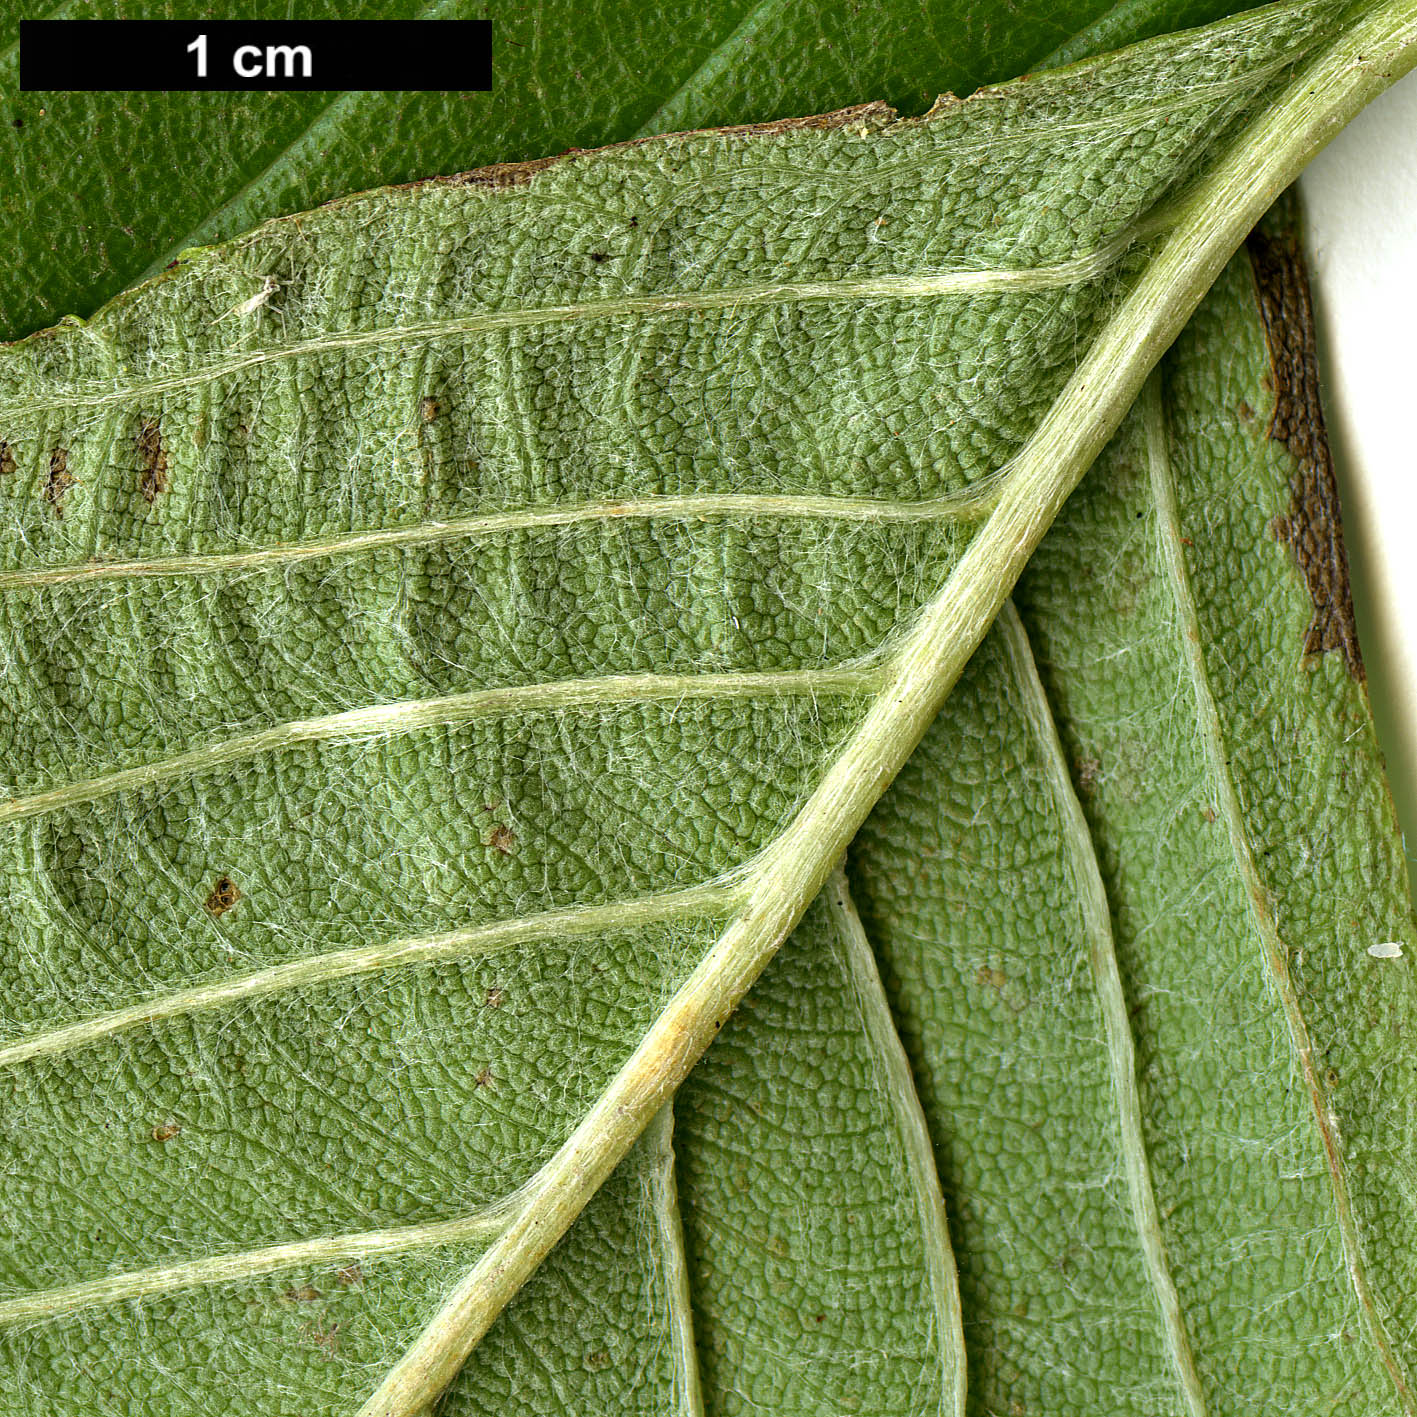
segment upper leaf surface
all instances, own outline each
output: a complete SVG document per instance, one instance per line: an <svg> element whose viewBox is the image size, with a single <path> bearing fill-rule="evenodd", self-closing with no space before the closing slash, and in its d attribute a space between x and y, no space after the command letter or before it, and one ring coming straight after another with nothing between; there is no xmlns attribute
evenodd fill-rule
<svg viewBox="0 0 1417 1417"><path fill-rule="evenodd" d="M544 0L534 7L368 0L357 4L305 4L304 18L493 18L497 45L495 93L144 94L19 93L15 19L0 20L0 188L0 239L24 257L0 270L0 338L14 338L69 313L88 315L121 289L168 263L182 248L227 239L269 217L297 212L353 190L684 127L774 119L785 113L825 112L877 95L909 113L921 112L942 89L962 94L1024 71L1100 16L1106 32L1093 36L1093 51L1219 17L1244 6L1212 0L1145 0L1115 8L1106 0L1033 0L1004 7L967 0L892 0L863 9L842 3L673 5L588 6L580 0ZM84 0L61 8L69 18L187 18L190 12L172 4ZM225 18L284 17L288 7L250 1L223 6Z"/></svg>

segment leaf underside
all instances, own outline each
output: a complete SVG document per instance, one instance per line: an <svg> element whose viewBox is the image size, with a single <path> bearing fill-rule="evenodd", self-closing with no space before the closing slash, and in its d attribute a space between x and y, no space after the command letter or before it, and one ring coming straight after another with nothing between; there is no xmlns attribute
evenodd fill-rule
<svg viewBox="0 0 1417 1417"><path fill-rule="evenodd" d="M1237 255L1029 566L1016 595L1042 679L1031 698L1054 719L1041 734L1022 692L982 656L853 849L852 880L887 979L933 1132L960 1263L972 1410L1171 1412L1410 1412L1413 1246L1406 1206L1415 1173L1408 1031L1415 1001L1407 961L1372 957L1370 944L1414 941L1401 847L1362 688L1342 650L1305 652L1314 609L1304 568L1275 530L1309 471L1274 434L1286 394L1279 339L1260 319L1254 251ZM1164 1288L1148 1267L1126 1169L1141 1146L1186 1348L1164 1321ZM955 769L971 722L1017 724L976 774ZM1118 1047L1134 1049L1140 1131L1130 1138L1117 1098ZM1116 958L1126 1009L1123 1021L1109 1016L1096 955ZM1088 919L1084 879L1098 874L1107 915ZM1056 798L1074 798L1087 831L1072 830ZM1342 542L1333 507L1313 530ZM1292 208L1270 218L1292 242Z"/></svg>
<svg viewBox="0 0 1417 1417"><path fill-rule="evenodd" d="M1308 654L1312 580L1275 527L1312 471L1275 435L1294 390L1275 375L1306 329L1266 329L1259 298L1278 243L1293 249L1293 208L1284 205L1226 271L1125 426L1044 541L1020 587L1021 618L1006 615L853 845L848 874L881 965L932 1138L959 1267L969 1412L1226 1412L1263 1411L1403 1411L1413 1252L1397 1196L1411 1187L1413 1149L1403 1028L1413 1002L1405 961L1370 956L1369 943L1414 941L1401 855L1359 679L1342 651ZM935 1412L951 1358L929 1293L901 1283L897 1257L912 1225L856 1234L868 1214L841 1171L895 1165L894 1194L875 1213L897 1215L913 1194L895 1123L859 1143L853 1104L869 1087L823 1101L823 1057L849 1056L870 1037L864 1008L853 1040L821 1028L823 1000L862 998L803 976L840 949L822 917L806 919L678 1096L674 1120L688 1294L661 1310L665 1326L691 1302L703 1407L647 1392L627 1360L607 1411L821 1411ZM1241 870L1236 842L1252 844L1339 1135L1366 1300L1353 1284L1323 1143ZM561 1276L559 1253L488 1338L545 1331L544 1294ZM1210 694L1235 773L1236 836L1200 729L1202 687ZM484 1388L485 1347L449 1396L454 1412ZM1182 617L1199 625L1205 655L1191 659ZM591 1393L568 1365L569 1411ZM894 1292L887 1320L876 1309L882 1286ZM1386 1333L1397 1380L1373 1339ZM598 1334L581 1307L574 1334ZM573 1237L605 1224L588 1212ZM874 1045L882 1077L892 1050Z"/></svg>
<svg viewBox="0 0 1417 1417"><path fill-rule="evenodd" d="M919 610L941 591L1038 424L1145 265L1167 210L1338 6L1291 6L1256 21L894 124L876 108L758 135L685 137L564 162L498 187L448 183L354 198L204 254L95 319L15 346L0 368L9 744L5 1081L11 1148L0 1205L15 1225L0 1300L9 1409L351 1412L537 1188L546 1167L743 903L748 881L861 727ZM628 1389L647 1412L710 1409L950 1410L962 1376L953 1269L922 1141L928 1128L946 1188L1018 1189L1008 1142L987 1144L996 1174L972 1176L939 1071L959 1081L948 1011L1006 997L1010 961L972 965L944 991L891 935L890 881L915 881L919 912L989 905L979 884L926 874L910 829L863 836L850 865L926 1106L922 1116L844 879L834 884L732 1028L750 1039L695 1075L452 1389L447 1411L593 1409ZM1100 872L1129 998L1168 998L1142 961L1202 961L1141 919L1211 928L1228 898L1234 959L1252 966L1270 942L1234 846L1275 793L1248 717L1249 769L1217 784L1211 731L1165 793L1116 743L1118 711L1069 659L1105 628L1077 568L1045 562L1022 592L1026 624L978 675L1015 676L990 731L1024 736L1043 821L1071 821L1063 878L1016 894L1077 904L1079 872ZM1276 634L1268 662L1235 671L1327 688L1274 710L1286 745L1357 713L1356 765L1325 756L1309 797L1334 809L1333 774L1367 803L1377 857L1339 861L1359 937L1408 938L1365 708L1334 654L1294 675L1294 642ZM1344 967L1293 972L1334 1010L1367 1008L1373 1032L1325 1078L1345 1145L1374 1148L1398 1110L1379 1041L1406 1007L1404 967L1360 957L1362 1000ZM1171 593L1152 633L1173 659L1151 715L1235 731L1245 693L1183 653L1185 617L1220 637L1228 592L1252 583L1225 563L1212 606ZM1138 1263L1136 1196L1099 1102L1096 1199L1133 1268L1125 1308L1156 1361L1126 1374L1142 1394L1188 1379L1155 1309L1157 1265ZM1321 1273L1344 1261L1308 1096L1277 1072L1271 1141L1238 1140L1279 1165ZM1175 1080L1154 1071L1186 1012L1141 1031L1142 1143L1168 1177L1193 1155L1156 1102L1222 1094L1215 1058L1177 1044ZM1148 840L1195 787L1215 864L1124 901L1119 842ZM1031 630L1077 779L1105 744L1122 810L1084 798L1095 862L1019 679ZM1235 1078L1296 1066L1272 970L1236 987ZM1109 455L1135 472L1117 537L1159 537L1157 427L1176 427L1160 387ZM1324 1388L1356 1410L1391 1377L1374 1357L1401 1315L1333 1284L1356 1355ZM963 1250L964 1342L977 1411L1057 1359L981 1361L970 1338L1005 1292ZM1095 1055L1050 1055L1101 1097L1124 1076L1079 972L1098 948L1053 922ZM1216 1239L1201 1207L1158 1200L1166 1255ZM797 1228L734 1233L731 1208L775 1185ZM1308 939L1341 932L1330 890L1294 866ZM1391 1173L1353 1183L1353 1235L1382 1231ZM1298 572L1263 520L1250 527L1291 620ZM884 1247L836 1305L797 1303L803 1274L850 1274ZM1177 1278L1201 1392L1225 1361L1194 1327L1192 1279ZM793 1308L805 1338L755 1331L754 1284ZM965 778L953 711L935 785ZM789 1164L805 1134L822 1189L806 1197ZM775 1127L775 1144L734 1142L745 1107ZM905 941L948 959L952 937L934 920ZM826 1097L849 1098L855 1127L821 1126ZM700 1205L675 1204L672 1147ZM1303 1289L1268 1274L1251 1306ZM1157 73L1189 79L1158 115ZM956 1246L976 1212L950 1194ZM816 1098L799 1093L810 1058L822 1059ZM761 1042L799 1036L793 1064ZM1139 568L1135 603L1163 589ZM1020 936L991 919L997 951ZM516 1326L536 1298L534 1341Z"/></svg>
<svg viewBox="0 0 1417 1417"><path fill-rule="evenodd" d="M1414 1183L1409 1047L1402 1036L1415 1002L1407 960L1371 956L1371 943L1415 944L1402 857L1360 679L1340 645L1308 653L1313 577L1275 528L1313 472L1277 434L1295 391L1276 370L1312 337L1301 308L1269 330L1260 310L1276 244L1294 251L1294 206L1286 201L1229 267L1031 563L1017 598L854 843L846 883L830 886L677 1096L673 1137L682 1230L660 1219L630 1248L647 1276L683 1267L688 1282L656 1309L658 1345L584 1303L568 1258L627 1211L609 1187L468 1363L443 1410L490 1414L488 1375L508 1351L537 1351L564 1387L523 1398L524 1411L820 1412L947 1412L956 1363L966 1363L968 1413L1402 1412L1410 1409L1412 1253L1404 1195ZM902 1257L920 1238L908 1108L874 1120L868 1100L888 1090L895 1041L872 1033L872 980L849 972L838 901L859 902L930 1134L959 1272L963 1331L949 1335L926 1262ZM1266 947L1265 919L1277 928L1340 1154L1335 1177ZM667 1362L660 1388L645 1383L644 1363L687 1319L695 1333L697 1395ZM1233 778L1228 787L1206 750L1202 694L1212 703ZM1262 918L1247 895L1247 846L1269 910ZM863 1051L875 1060L875 1081L841 1086ZM615 1355L607 1378L586 1377L585 1361ZM641 1148L612 1183L653 1164ZM1345 1237L1337 1189L1347 1192L1354 1225ZM1341 552L1341 525L1313 523ZM1198 626L1203 654L1191 655L1186 623Z"/></svg>

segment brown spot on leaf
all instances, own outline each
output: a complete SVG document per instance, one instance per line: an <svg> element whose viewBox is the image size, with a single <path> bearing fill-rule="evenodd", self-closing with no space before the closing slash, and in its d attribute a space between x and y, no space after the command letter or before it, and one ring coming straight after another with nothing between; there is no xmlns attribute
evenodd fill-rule
<svg viewBox="0 0 1417 1417"><path fill-rule="evenodd" d="M56 447L50 452L43 493L56 518L62 518L66 496L77 480L68 470L68 450L62 447Z"/></svg>
<svg viewBox="0 0 1417 1417"><path fill-rule="evenodd" d="M16 458L9 442L0 440L0 477L9 478L16 470Z"/></svg>
<svg viewBox="0 0 1417 1417"><path fill-rule="evenodd" d="M501 987L494 986L487 989L485 997L485 1006L491 1008L500 1008L505 996L505 990Z"/></svg>
<svg viewBox="0 0 1417 1417"><path fill-rule="evenodd" d="M1101 771L1101 761L1093 756L1079 761L1075 764L1074 771L1077 790L1080 796L1090 796L1095 790Z"/></svg>
<svg viewBox="0 0 1417 1417"><path fill-rule="evenodd" d="M336 1322L326 1329L315 1322L305 1325L302 1333L305 1340L311 1346L321 1348L332 1357L338 1352L340 1323Z"/></svg>
<svg viewBox="0 0 1417 1417"><path fill-rule="evenodd" d="M364 1279L360 1263L354 1262L337 1271L336 1278L339 1284L344 1287L357 1287L363 1285Z"/></svg>
<svg viewBox="0 0 1417 1417"><path fill-rule="evenodd" d="M590 1371L597 1372L607 1369L611 1363L611 1357L605 1349L597 1349L586 1354L584 1360L585 1367Z"/></svg>
<svg viewBox="0 0 1417 1417"><path fill-rule="evenodd" d="M171 1140L181 1132L181 1126L175 1121L169 1120L151 1127L151 1136L154 1141L162 1143Z"/></svg>
<svg viewBox="0 0 1417 1417"><path fill-rule="evenodd" d="M440 410L439 402L435 398L424 396L420 402L420 412L423 422L432 422L438 417Z"/></svg>
<svg viewBox="0 0 1417 1417"><path fill-rule="evenodd" d="M220 917L232 909L242 897L243 893L228 875L223 874L217 878L205 902L205 908L214 917Z"/></svg>
<svg viewBox="0 0 1417 1417"><path fill-rule="evenodd" d="M481 1088L490 1086L494 1081L494 1076L489 1067L483 1067L473 1080L476 1087Z"/></svg>
<svg viewBox="0 0 1417 1417"><path fill-rule="evenodd" d="M485 844L503 855L510 855L516 842L516 836L510 827L503 824L497 824L491 830L486 840Z"/></svg>
<svg viewBox="0 0 1417 1417"><path fill-rule="evenodd" d="M1261 225L1247 241L1269 357L1275 403L1266 436L1282 444L1295 461L1288 511L1271 522L1271 535L1289 546L1307 587L1314 612L1303 641L1306 655L1340 650L1351 676L1364 683L1365 677L1353 609L1337 484L1321 406L1311 298L1294 217Z"/></svg>
<svg viewBox="0 0 1417 1417"><path fill-rule="evenodd" d="M1254 411L1247 401L1241 400L1237 407L1237 416L1242 423L1248 424L1252 422L1255 416Z"/></svg>
<svg viewBox="0 0 1417 1417"><path fill-rule="evenodd" d="M311 1302L319 1300L322 1296L320 1292L312 1285L308 1283L298 1286L294 1286L285 1290L282 1297L289 1302Z"/></svg>
<svg viewBox="0 0 1417 1417"><path fill-rule="evenodd" d="M166 452L163 446L160 427L156 418L142 419L137 437L138 452L141 468L139 487L145 501L150 504L168 490L168 461Z"/></svg>

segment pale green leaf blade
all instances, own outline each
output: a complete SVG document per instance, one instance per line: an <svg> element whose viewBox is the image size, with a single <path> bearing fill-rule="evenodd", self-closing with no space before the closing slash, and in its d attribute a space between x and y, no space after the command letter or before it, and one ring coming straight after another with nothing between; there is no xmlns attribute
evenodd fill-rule
<svg viewBox="0 0 1417 1417"><path fill-rule="evenodd" d="M1197 768L1188 790L1180 789L1181 761L1139 793L1124 734L1100 710L1090 675L1076 674L1056 690L1075 749L1099 760L1108 747L1116 767L1108 783L1100 770L1091 810L1106 859L1159 813L1170 812L1177 860L1190 836L1191 880L1205 880L1213 992L1203 1010L1224 1071L1206 1070L1214 1111L1194 1135L1158 1117L1154 1147L1162 1155L1258 1156L1249 1213L1267 1235L1276 1216L1323 1198L1308 1270L1348 1281L1347 1329L1377 1344L1398 1385L1402 1410L1411 1410L1411 1248L1406 1211L1393 1200L1412 1186L1412 1129L1399 1059L1414 1000L1409 965L1369 947L1414 939L1401 850L1361 681L1336 501L1311 366L1312 344L1290 270L1273 252L1292 243L1292 232L1280 229L1252 244L1255 271L1237 260L1228 278L1251 294L1258 273L1267 298L1286 285L1285 326L1271 324L1268 347L1254 320L1238 331L1200 325L1193 338L1211 348L1229 338L1243 381L1216 418L1216 370L1179 348L1150 397L1140 484L1125 490L1101 480L1077 514L1105 519L1116 554L1137 555L1138 613L1172 618L1191 653L1182 661L1194 727L1184 750ZM1195 1001L1167 989L1166 978L1193 913L1173 909L1142 937L1122 931L1155 1055L1153 1089L1193 1097L1200 1084L1165 1044L1194 1018ZM1157 895L1175 898L1169 871L1114 889L1118 911L1144 919ZM1226 1120L1240 1108L1269 1120L1236 1151ZM1036 615L1045 669L1069 658L1041 609ZM1209 451L1218 445L1247 462L1249 476L1235 489ZM1188 1217L1172 1244L1190 1247L1207 1211L1177 1198ZM1272 1261L1299 1273L1300 1252L1275 1240ZM1225 1273L1233 1306L1247 1302L1245 1275ZM1150 531L1149 545L1120 532L1126 517ZM1254 1245L1254 1286L1263 1285L1266 1247ZM1313 1179L1296 1197L1295 1173Z"/></svg>
<svg viewBox="0 0 1417 1417"><path fill-rule="evenodd" d="M680 1090L674 1105L689 1284L706 1410L714 1414L832 1411L864 1414L961 1412L964 1398L964 1355L955 1264L923 1114L872 955L842 876L838 872Z"/></svg>
<svg viewBox="0 0 1417 1417"><path fill-rule="evenodd" d="M1186 1337L1161 1319L1174 1288L1168 1264L1153 1246L1155 1201L1136 1125L1135 1063L1102 886L1022 627L1009 610L972 661L954 696L860 833L851 853L851 873L929 1119L960 1267L971 1412L1083 1410L1101 1405L1119 1413L1180 1411L1177 1373L1190 1367Z"/></svg>
<svg viewBox="0 0 1417 1417"><path fill-rule="evenodd" d="M1396 9L1325 48L1301 83L1284 70L1340 9L1291 5L1235 26L936 114L928 123L701 138L574 160L496 194L447 184L353 200L208 254L101 318L15 348L3 376L12 617L23 731L10 817L30 948L12 993L17 1195L49 1242L16 1249L4 1315L21 1353L19 1411L86 1353L84 1402L131 1383L178 1413L218 1392L228 1405L308 1389L310 1409L356 1396L467 1246L498 1237L373 1406L421 1407L607 1174L803 908L932 713L1038 534L1267 192L1386 74L1353 67L1349 46L1408 46ZM388 1258L388 1282L363 1285L364 1335L334 1360L293 1343L308 1267ZM1216 200L1180 206L1177 230L1111 266L1136 223L1203 168L1215 145ZM937 423L942 362L1011 371L990 407ZM165 1384L173 1333L211 1338L197 1386ZM817 377L830 344L890 348L890 363L844 358L825 387ZM980 142L1009 174L986 213L977 207ZM690 568L697 616L676 626L666 592ZM126 1341L95 1348L96 1312L121 1304ZM999 501L947 580L982 489ZM17 1177L76 1175L83 1184L36 1197ZM800 568L803 591L753 578L762 563ZM1185 72L1174 109L1158 113L1156 84ZM754 197L723 222L735 170ZM256 1325L240 1345L219 1338L239 1311ZM900 448L888 423L930 412ZM757 378L716 383L726 353ZM778 636L740 634L744 615L777 624ZM1060 112L1094 125L1080 151ZM882 155L891 208L868 190ZM917 563L905 602L892 557ZM1012 189L1026 155L1040 184ZM516 249L497 281L482 261ZM626 239L650 211L673 219Z"/></svg>
<svg viewBox="0 0 1417 1417"><path fill-rule="evenodd" d="M1414 1004L1406 959L1373 945L1412 947L1413 927L1400 847L1359 676L1334 493L1326 460L1290 207L1281 206L1252 243L1272 299L1266 332L1249 255L1233 261L1031 563L1020 588L1048 693L1035 677L1021 624L1007 671L990 642L856 842L852 874L923 1093L959 1256L972 1410L1116 1412L1411 1411L1411 1247L1404 1196L1414 1184L1406 1032Z"/></svg>

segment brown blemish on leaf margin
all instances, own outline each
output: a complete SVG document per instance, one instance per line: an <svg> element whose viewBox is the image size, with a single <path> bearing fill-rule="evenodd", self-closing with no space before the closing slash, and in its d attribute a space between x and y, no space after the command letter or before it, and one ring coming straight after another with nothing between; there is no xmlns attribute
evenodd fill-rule
<svg viewBox="0 0 1417 1417"><path fill-rule="evenodd" d="M1282 444L1295 461L1289 510L1272 521L1270 529L1275 539L1287 543L1304 578L1314 611L1303 641L1306 655L1341 650L1351 676L1362 683L1365 677L1352 602L1338 488L1321 406L1311 297L1295 220L1290 219L1260 226L1246 241L1270 360L1274 404L1266 436Z"/></svg>
<svg viewBox="0 0 1417 1417"><path fill-rule="evenodd" d="M634 139L593 149L572 148L561 154L517 163L499 163L457 174L406 184L408 188L436 184L502 189L524 185L551 167L583 155L639 146L672 138L699 136L770 138L786 133L805 130L823 131L853 126L880 127L896 121L895 109L882 101L874 101L826 113L771 121L683 131Z"/></svg>

